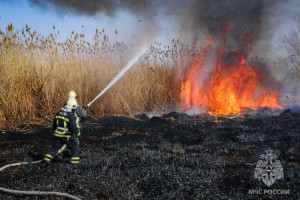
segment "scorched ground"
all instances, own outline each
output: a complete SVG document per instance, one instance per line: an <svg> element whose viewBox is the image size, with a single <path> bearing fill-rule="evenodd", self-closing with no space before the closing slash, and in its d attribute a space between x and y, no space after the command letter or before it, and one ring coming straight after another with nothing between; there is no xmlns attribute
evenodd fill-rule
<svg viewBox="0 0 300 200"><path fill-rule="evenodd" d="M2 172L0 177L1 187L23 190L32 190L66 192L83 199L230 199L298 199L300 195L300 135L300 113L292 110L286 110L278 114L271 113L268 109L249 115L241 115L222 117L216 117L205 115L190 116L173 112L162 116L149 118L144 114L133 117L105 117L98 120L90 119L84 124L81 157L81 163L75 168L68 163L68 159L58 156L57 160L50 166L46 167L41 164L31 164L7 169ZM41 159L49 147L52 133L51 127L23 126L23 132L7 132L0 134L0 145L1 149L0 160L1 165L17 162ZM278 152L278 158L281 162L284 172L284 179L278 180L269 188L261 181L254 179L254 171L258 160L268 147ZM255 189L276 189L289 190L288 195L249 194L249 190ZM33 199L34 197L16 196L0 192L0 199ZM39 197L39 199L63 199L51 197Z"/></svg>

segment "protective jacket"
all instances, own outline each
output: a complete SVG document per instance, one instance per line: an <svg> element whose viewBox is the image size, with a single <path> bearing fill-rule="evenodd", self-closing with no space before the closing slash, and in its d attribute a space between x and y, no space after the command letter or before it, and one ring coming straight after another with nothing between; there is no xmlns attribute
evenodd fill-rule
<svg viewBox="0 0 300 200"><path fill-rule="evenodd" d="M77 126L75 113L74 115L75 110L70 108L64 107L60 109L60 110L56 115L54 118L53 123L54 136L59 137L69 137L73 134L77 136L81 135L80 134L80 131Z"/></svg>

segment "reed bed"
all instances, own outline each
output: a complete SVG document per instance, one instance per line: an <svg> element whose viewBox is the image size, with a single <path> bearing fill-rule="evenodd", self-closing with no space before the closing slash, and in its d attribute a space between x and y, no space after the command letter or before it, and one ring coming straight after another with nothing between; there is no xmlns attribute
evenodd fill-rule
<svg viewBox="0 0 300 200"><path fill-rule="evenodd" d="M10 129L17 128L20 124L41 123L49 123L53 116L66 100L68 91L75 90L79 97L78 101L82 104L86 104L94 98L113 78L117 74L130 58L127 53L131 48L130 44L126 44L122 42L111 43L110 38L103 30L95 30L95 34L92 42L88 42L83 34L72 32L64 42L58 42L59 31L53 25L53 32L47 36L39 34L27 25L21 30L15 30L13 24L9 24L5 30L0 30L0 121L0 129ZM88 113L96 118L105 115L126 115L131 116L138 113L151 112L162 113L177 105L179 101L179 92L180 81L184 75L188 65L192 58L200 52L202 48L190 47L175 39L170 46L162 46L160 42L155 42L146 53L125 75L120 81L91 106Z"/></svg>

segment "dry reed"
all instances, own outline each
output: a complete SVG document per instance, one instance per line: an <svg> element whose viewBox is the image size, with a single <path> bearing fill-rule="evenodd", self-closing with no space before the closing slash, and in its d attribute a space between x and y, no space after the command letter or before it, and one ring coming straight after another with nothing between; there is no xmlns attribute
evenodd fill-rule
<svg viewBox="0 0 300 200"><path fill-rule="evenodd" d="M27 26L21 30L14 30L13 24L9 24L5 30L0 30L0 87L1 91L0 102L0 129L12 129L21 124L32 123L49 123L53 116L65 101L68 91L73 90L77 92L80 104L86 104L98 94L113 78L128 60L126 53L130 47L123 43L110 43L109 39L104 30L96 30L93 42L86 42L84 34L73 33L63 42L57 42L58 31L53 25L53 33L46 37L41 35ZM171 46L161 47L160 43L153 44L149 50L121 80L90 108L89 114L99 118L105 114L114 115L132 115L152 111L163 113L178 103L179 83L180 78L194 53L198 51L194 46L190 48L178 41L174 40Z"/></svg>

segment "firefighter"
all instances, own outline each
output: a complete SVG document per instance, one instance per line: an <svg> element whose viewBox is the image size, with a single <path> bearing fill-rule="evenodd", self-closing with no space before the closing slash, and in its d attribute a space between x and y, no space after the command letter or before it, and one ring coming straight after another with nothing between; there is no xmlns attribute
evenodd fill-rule
<svg viewBox="0 0 300 200"><path fill-rule="evenodd" d="M86 116L86 111L81 105L77 103L76 99L78 98L77 94L73 91L70 91L68 94L68 101L71 100L72 100L76 101L76 105L74 114L75 114L76 119L76 123L77 127L81 133L81 127L80 122L83 121ZM67 142L67 147L63 152L63 157L70 157L71 153L71 149L68 143ZM80 141L80 137L75 138L77 139L78 145ZM67 104L66 102L65 106Z"/></svg>
<svg viewBox="0 0 300 200"><path fill-rule="evenodd" d="M76 122L76 117L75 115L77 104L76 100L72 98L73 99L69 98L65 106L61 108L54 118L53 123L53 128L54 132L53 137L53 142L52 147L44 157L44 161L49 164L50 164L52 159L56 156L59 150L63 145L68 143L69 148L70 146L71 154L71 163L74 164L78 164L80 159L79 156L80 152L79 143L77 138L80 137L80 129L78 129Z"/></svg>

